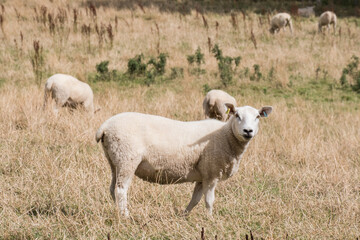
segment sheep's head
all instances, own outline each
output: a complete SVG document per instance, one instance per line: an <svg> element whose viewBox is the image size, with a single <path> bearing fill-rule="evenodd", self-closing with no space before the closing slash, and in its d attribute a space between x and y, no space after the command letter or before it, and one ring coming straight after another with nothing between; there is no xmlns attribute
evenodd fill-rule
<svg viewBox="0 0 360 240"><path fill-rule="evenodd" d="M270 33L273 34L275 33L275 28L271 27L269 30Z"/></svg>
<svg viewBox="0 0 360 240"><path fill-rule="evenodd" d="M245 106L236 108L233 104L227 103L225 105L228 109L229 114L234 115L230 121L232 125L232 130L236 138L240 141L248 141L256 135L258 131L258 126L260 118L268 116L272 111L272 106L267 106L263 107L259 110L249 106Z"/></svg>

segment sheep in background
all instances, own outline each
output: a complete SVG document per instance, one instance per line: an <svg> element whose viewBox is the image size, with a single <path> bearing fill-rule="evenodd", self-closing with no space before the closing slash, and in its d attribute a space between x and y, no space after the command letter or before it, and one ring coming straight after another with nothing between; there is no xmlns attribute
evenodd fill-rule
<svg viewBox="0 0 360 240"><path fill-rule="evenodd" d="M55 74L48 79L45 84L44 103L43 108L45 108L50 97L55 100L56 104L54 110L57 113L60 107L68 107L75 108L79 105L83 105L86 110L94 114L93 97L93 92L89 85L69 75L63 74Z"/></svg>
<svg viewBox="0 0 360 240"><path fill-rule="evenodd" d="M335 33L337 21L337 17L335 13L330 11L325 11L327 12L322 13L319 18L318 25L318 31L319 33L322 32L322 28L323 26L327 26L328 30L330 29L330 24L334 25L333 26L334 32Z"/></svg>
<svg viewBox="0 0 360 240"><path fill-rule="evenodd" d="M223 121L224 121L228 120L227 107L226 109L225 103L230 103L236 106L236 102L235 98L234 98L227 93L221 90L212 90L207 93L207 94L204 99L203 104L203 108L205 116L205 118L210 118L217 119Z"/></svg>
<svg viewBox="0 0 360 240"><path fill-rule="evenodd" d="M287 13L278 13L270 20L271 27L269 31L273 34L280 31L280 30L282 27L285 31L285 27L288 26L290 30L291 34L293 31L291 16Z"/></svg>
<svg viewBox="0 0 360 240"><path fill-rule="evenodd" d="M315 12L314 10L315 6L309 6L311 7L299 8L297 11L298 15L304 17L310 17L315 16Z"/></svg>
<svg viewBox="0 0 360 240"><path fill-rule="evenodd" d="M207 211L212 214L213 204L215 197L214 193L217 183L227 179L232 176L238 171L240 160L250 141L257 133L260 118L268 116L272 112L272 107L263 107L259 110L248 106L236 108L233 104L225 104L230 110L231 117L229 121L225 122L210 119L200 121L186 122L178 121L158 116L138 113L123 113L113 116L102 124L96 134L96 142L101 141L104 152L112 170L112 179L110 187L111 196L116 203L121 214L127 217L129 213L127 207L127 192L134 175L146 181L162 184L172 184L188 182L196 182L191 200L184 213L189 213L198 203L204 194Z"/></svg>

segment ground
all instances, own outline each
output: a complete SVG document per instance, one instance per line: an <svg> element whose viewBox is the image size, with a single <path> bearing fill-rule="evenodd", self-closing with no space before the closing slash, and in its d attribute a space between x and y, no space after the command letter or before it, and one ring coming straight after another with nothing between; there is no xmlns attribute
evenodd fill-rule
<svg viewBox="0 0 360 240"><path fill-rule="evenodd" d="M353 17L340 17L337 31L317 35L317 18L293 17L294 33L287 31L274 35L270 35L268 20L272 13L259 15L252 10L228 12L191 9L187 12L163 11L156 5L134 4L133 8L96 5L92 7L83 1L14 1L2 1L0 81L0 235L5 239L41 239L46 238L103 239L108 236L112 239L198 239L203 226L207 239L243 239L251 231L255 238L276 239L354 239L360 236L360 97L354 80L348 76L345 85L340 82L343 71L351 61L353 55L360 56L360 19ZM130 220L118 215L109 191L111 172L100 144L95 143L95 132L106 119L120 112L133 111L159 115L184 121L204 119L202 103L206 90L220 88L234 96L239 105L249 105L259 108L265 105L274 106L273 114L261 121L259 132L244 155L237 175L217 186L213 217L207 216L203 201L186 217L181 214L191 198L193 184L165 185L150 184L134 177L129 193ZM83 111L69 111L63 108L57 117L48 109L42 110L44 82L54 73L69 74L89 83L94 91L95 109L102 108L93 116ZM143 53L145 63L161 53L167 53L165 73L161 75L149 66L149 75L129 75L128 60ZM223 56L242 57L238 67L233 63L229 72L222 72L212 50L216 43L222 51ZM188 65L188 56L194 54L199 46L205 63ZM96 64L109 60L108 73L96 72ZM77 18L74 22L74 8ZM84 26L90 26L90 33Z"/></svg>

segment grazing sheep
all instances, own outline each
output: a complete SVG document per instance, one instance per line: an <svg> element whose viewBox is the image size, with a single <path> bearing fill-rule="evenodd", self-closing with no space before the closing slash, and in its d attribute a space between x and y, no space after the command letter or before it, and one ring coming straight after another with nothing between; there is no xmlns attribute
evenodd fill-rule
<svg viewBox="0 0 360 240"><path fill-rule="evenodd" d="M79 105L83 105L86 110L94 114L93 99L93 94L92 90L89 85L69 75L61 74L55 74L49 78L46 82L45 86L44 103L44 108L46 107L48 100L50 96L55 100L56 104L54 109L57 114L59 108L65 106L75 108Z"/></svg>
<svg viewBox="0 0 360 240"><path fill-rule="evenodd" d="M123 113L113 116L102 124L96 134L96 142L101 141L105 155L110 165L112 173L112 181L110 187L111 195L118 207L121 214L128 217L127 200L127 192L134 175L146 181L162 184L172 184L188 182L196 182L192 198L184 213L189 213L198 203L204 194L206 207L211 215L214 198L214 191L218 182L228 179L238 171L240 160L250 141L258 132L259 117L265 117L271 113L273 107L263 107L259 110L248 106L236 108L233 104L226 103L232 116L228 122L223 122L211 119L191 122L182 122L158 116L136 113Z"/></svg>
<svg viewBox="0 0 360 240"><path fill-rule="evenodd" d="M319 33L322 32L322 28L323 26L327 26L328 30L330 29L330 24L334 25L333 26L334 32L334 34L336 29L337 19L336 14L330 11L325 11L327 12L322 13L319 18L318 25L318 31Z"/></svg>
<svg viewBox="0 0 360 240"><path fill-rule="evenodd" d="M315 16L315 12L314 10L315 6L309 6L311 7L299 8L297 11L298 15L304 17L310 17Z"/></svg>
<svg viewBox="0 0 360 240"><path fill-rule="evenodd" d="M203 102L203 106L205 117L206 118L210 118L217 119L223 121L229 120L228 119L228 114L226 113L227 109L225 106L225 103L230 103L236 106L236 102L235 98L234 98L227 93L221 90L212 90L207 93Z"/></svg>
<svg viewBox="0 0 360 240"><path fill-rule="evenodd" d="M279 32L281 28L283 28L285 32L285 27L288 26L290 30L291 34L293 31L291 16L287 13L278 13L272 18L270 24L271 24L270 33L275 34L273 33Z"/></svg>

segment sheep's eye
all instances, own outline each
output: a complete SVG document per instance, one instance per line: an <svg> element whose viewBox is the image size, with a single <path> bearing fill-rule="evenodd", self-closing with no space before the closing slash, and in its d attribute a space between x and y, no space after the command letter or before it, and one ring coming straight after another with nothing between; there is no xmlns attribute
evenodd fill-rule
<svg viewBox="0 0 360 240"><path fill-rule="evenodd" d="M260 117L260 115L257 115L256 119L259 119Z"/></svg>
<svg viewBox="0 0 360 240"><path fill-rule="evenodd" d="M235 114L236 118L238 118L239 121L241 121L241 119L238 113Z"/></svg>

